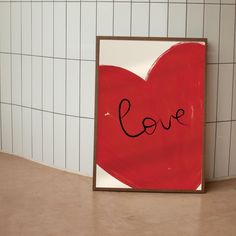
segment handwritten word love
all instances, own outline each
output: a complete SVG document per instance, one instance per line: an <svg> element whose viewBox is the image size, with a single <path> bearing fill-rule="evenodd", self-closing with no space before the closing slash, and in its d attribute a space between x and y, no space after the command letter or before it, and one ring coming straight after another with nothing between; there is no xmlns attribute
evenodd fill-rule
<svg viewBox="0 0 236 236"><path fill-rule="evenodd" d="M118 110L119 118L120 125L124 133L129 137L134 138L139 136L145 133L148 135L152 135L155 131L159 122L163 129L168 130L171 128L172 123L171 123L173 118L175 120L181 125L186 125L180 121L180 119L185 113L184 109L180 108L176 111L175 115L170 115L169 120L167 125L165 125L161 119L158 119L157 121L150 117L145 117L142 121L143 130L136 134L130 134L125 128L124 122L123 120L125 116L127 116L131 108L131 104L129 100L126 98L125 98L120 101ZM125 107L127 109L121 108L125 106ZM124 110L124 112L121 113L122 110Z"/></svg>

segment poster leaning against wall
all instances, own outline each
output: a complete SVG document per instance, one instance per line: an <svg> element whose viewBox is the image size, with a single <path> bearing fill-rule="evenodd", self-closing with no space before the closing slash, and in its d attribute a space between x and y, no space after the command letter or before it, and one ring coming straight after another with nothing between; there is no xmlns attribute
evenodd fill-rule
<svg viewBox="0 0 236 236"><path fill-rule="evenodd" d="M207 39L166 38L97 37L96 80L95 138L94 159L94 173L93 190L171 192L204 192L203 144L204 134L204 89Z"/></svg>

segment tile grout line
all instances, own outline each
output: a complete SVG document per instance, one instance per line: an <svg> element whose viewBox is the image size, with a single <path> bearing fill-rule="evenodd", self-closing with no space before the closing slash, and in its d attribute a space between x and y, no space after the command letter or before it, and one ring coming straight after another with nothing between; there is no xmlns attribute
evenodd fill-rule
<svg viewBox="0 0 236 236"><path fill-rule="evenodd" d="M53 124L53 157L51 158L53 158L52 162L53 160L53 165L55 165L55 124L54 119L55 119L54 115L55 109L55 100L54 102L55 91L54 86L55 88L55 57L54 59L55 52L55 48L54 44L55 38L55 4L54 0L53 1L53 92L52 90L53 96L52 95L53 101L53 120L52 118Z"/></svg>
<svg viewBox="0 0 236 236"><path fill-rule="evenodd" d="M68 83L67 78L67 59L65 61L65 168L67 168L67 81ZM65 57L67 58L67 2L66 0L65 7Z"/></svg>
<svg viewBox="0 0 236 236"><path fill-rule="evenodd" d="M79 34L79 57L81 60L81 48L82 44L81 41L82 37L81 36L82 20L82 2L80 2L80 17ZM82 64L80 59L79 64L79 84L78 82L79 87L78 92L79 90L79 117L81 113L81 68ZM79 119L79 140L78 147L79 145L78 162L78 171L80 171L81 161L80 153L81 149L80 141L81 139L81 132L80 117Z"/></svg>
<svg viewBox="0 0 236 236"><path fill-rule="evenodd" d="M132 4L132 0L130 2L130 36L132 36L132 6L133 8Z"/></svg>
<svg viewBox="0 0 236 236"><path fill-rule="evenodd" d="M92 117L79 116L67 114L64 113L54 112L47 110L40 110L42 109L32 107L32 110L45 112L53 114L62 115L60 116L65 116L65 115L69 117L80 118L95 119ZM26 106L13 103L5 102L0 102L2 104L12 105L20 107L23 106L21 107L26 108L30 109L31 107Z"/></svg>
<svg viewBox="0 0 236 236"><path fill-rule="evenodd" d="M112 0L112 36L114 36L114 28L115 14L115 0Z"/></svg>
<svg viewBox="0 0 236 236"><path fill-rule="evenodd" d="M98 18L97 20L98 16L98 5L96 0L96 17L95 15L96 22L96 26L95 33L97 36L98 26L98 20L97 22ZM96 48L95 50L95 61L96 59ZM95 70L96 68L96 62L95 64ZM93 157L93 162L94 160L94 155ZM96 45L96 41L95 39L95 43ZM95 73L96 75L96 72ZM94 81L95 83L95 80Z"/></svg>
<svg viewBox="0 0 236 236"><path fill-rule="evenodd" d="M22 94L23 88L22 84L23 80L22 75L23 75L22 70L22 59L23 61L22 50L23 50L22 47L23 44L22 39L23 41L22 30L23 26L22 25L22 13L23 5L22 7L23 3L22 0L21 1L21 11L20 9L21 15L21 30L20 28L21 36L20 34L21 38L21 76L20 74L21 78L21 153L23 156L23 145L24 141L23 130L23 113L22 100L23 102Z"/></svg>
<svg viewBox="0 0 236 236"><path fill-rule="evenodd" d="M2 55L0 52L0 103L2 102ZM2 151L3 148L3 144L2 146L3 141L2 126L2 104L0 104L0 130L1 143L0 146ZM10 9L10 4L9 7ZM1 48L1 43L0 46Z"/></svg>
<svg viewBox="0 0 236 236"><path fill-rule="evenodd" d="M186 0L186 4L185 7L186 5L185 14L185 39L187 36L187 30L188 16L188 4Z"/></svg>
<svg viewBox="0 0 236 236"><path fill-rule="evenodd" d="M169 10L170 6L169 0L168 0L167 5L167 38L169 35L169 14L170 8Z"/></svg>
<svg viewBox="0 0 236 236"><path fill-rule="evenodd" d="M0 52L0 103L2 102L2 92L1 94L2 86L2 55ZM2 130L2 104L0 104L0 133L1 140L0 147L2 151L2 137L3 139Z"/></svg>
<svg viewBox="0 0 236 236"><path fill-rule="evenodd" d="M12 53L12 2L10 2L10 52ZM12 153L14 153L14 149L13 148L14 144L13 143L13 113L12 104L11 106L11 138L12 144L11 142ZM11 53L10 56L10 76L11 92L10 90L11 96L11 104L12 102L12 55Z"/></svg>
<svg viewBox="0 0 236 236"><path fill-rule="evenodd" d="M225 120L211 121L206 121L203 123L207 124L211 124L224 123L234 121L232 122L236 121L236 119L231 119L233 120L229 119L231 120Z"/></svg>
<svg viewBox="0 0 236 236"><path fill-rule="evenodd" d="M226 5L233 6L236 4L234 3L215 3L209 2L204 4L211 5ZM124 1L120 0L115 2L120 3L130 3L131 1L134 3L147 3L147 1L133 1L126 0ZM44 2L66 2L66 0L55 0L57 1L49 0L45 0ZM168 3L168 0L164 1L166 2L156 0L158 1L152 1L152 3L157 3L164 4ZM186 2L180 2L174 1L170 3L172 4L176 4L181 5L186 4ZM13 2L11 3L20 2L16 0L14 1L7 0L9 1L1 1L2 3L6 3ZM188 2L195 5L200 5L205 3L199 2ZM107 0L109 1L103 0L98 1L101 2L105 2L103 3L111 2L114 0ZM31 0L22 0L22 2L31 2ZM90 3L93 3L97 2L95 0L91 0ZM32 2L42 2L41 0L36 0ZM79 1L73 0L69 1L70 2L77 2ZM83 0L79 2L87 2L89 1Z"/></svg>
<svg viewBox="0 0 236 236"><path fill-rule="evenodd" d="M230 176L230 172L231 156L232 139L232 134L233 118L233 113L234 97L234 85L235 71L235 65L233 65L232 80L232 85L231 102L231 115L230 132L230 138L229 149L229 153L228 170L228 176ZM233 48L233 63L235 60L235 50L236 44L235 46L236 34L236 22L235 24L236 18L236 6L235 4L234 13L234 36L233 41L234 39Z"/></svg>
<svg viewBox="0 0 236 236"><path fill-rule="evenodd" d="M34 150L32 149L34 149L33 140L33 105L32 101L33 95L33 78L32 80L33 74L33 56L31 56L31 159L34 159L34 155L33 154ZM31 53L32 55L33 47L33 18L32 20L33 16L33 3L32 1L34 0L31 0Z"/></svg>
<svg viewBox="0 0 236 236"><path fill-rule="evenodd" d="M43 62L43 58L42 56L41 59L41 110L42 108L41 115L41 131L42 137L41 135L42 149L42 163L44 160L44 142L43 142L44 140L43 138L44 134L43 123L43 85L44 87L43 78L44 69ZM44 18L43 11L43 0L41 3L41 55L43 56L43 16Z"/></svg>
<svg viewBox="0 0 236 236"><path fill-rule="evenodd" d="M58 57L43 55L44 56L33 54L26 54L22 53L23 56L27 56L31 57L29 56L37 57L41 58L41 57L45 58L54 59L65 60L65 59L77 61L83 61L92 62L96 60L88 59L82 59L70 58L62 57ZM14 52L10 53L12 52L8 52L0 51L0 53L4 54L8 54L11 55L9 54L16 55L21 55L21 53Z"/></svg>
<svg viewBox="0 0 236 236"><path fill-rule="evenodd" d="M151 1L154 3L160 3L164 4L168 2L168 0L164 1L160 1L156 0L158 1ZM126 3L131 1L129 0L124 0L126 1L120 0L119 0L115 2L122 3ZM170 3L179 4L183 4L187 3L185 2L174 1ZM205 4L212 5L220 5L220 3L209 2ZM14 0L15 1L6 0L0 1L4 3L7 2L18 2L20 1ZM147 3L147 1L141 1L135 0L132 2L137 3ZM198 5L203 4L202 2L189 2L189 3ZM235 3L221 3L221 5L235 5ZM57 0L53 2L65 2L67 1L65 0ZM101 2L112 2L112 0L107 0L109 1L103 0L98 1ZM52 0L46 0L42 2L52 2L54 1ZM30 2L30 0L24 0L21 2ZM82 0L79 2L87 2L89 1L87 0ZM73 0L69 1L70 2L77 2L79 1ZM41 0L36 0L33 2L41 2ZM90 2L96 2L96 0L92 0L88 2Z"/></svg>
<svg viewBox="0 0 236 236"><path fill-rule="evenodd" d="M148 37L150 37L150 26L151 18L150 20L151 16L151 0L148 0Z"/></svg>
<svg viewBox="0 0 236 236"><path fill-rule="evenodd" d="M218 44L218 56L217 60L218 64L217 71L217 89L216 94L217 92L216 101L216 121L217 121L218 121L218 103L219 87L219 77L220 63L219 65L220 59L220 46L221 40L220 42L221 36L221 5L220 3L219 8L219 27ZM214 161L213 178L217 177L216 176L216 151L217 137L218 127L216 122L215 125L215 136L214 153Z"/></svg>
<svg viewBox="0 0 236 236"><path fill-rule="evenodd" d="M206 130L205 125L208 123L204 122L203 131L203 153L202 157L203 169L202 173L204 177L204 181L206 181L206 177L207 175L206 171L207 167L206 160L207 159L206 152ZM206 96L207 88L206 90L207 76L207 59L206 59L205 63L204 80L204 121L206 118ZM206 7L205 0L203 0L203 13L202 34L202 38L206 37L205 36L205 19ZM207 42L206 46L205 44L206 49L205 51L206 55L205 58L207 58L207 46L208 42Z"/></svg>
<svg viewBox="0 0 236 236"><path fill-rule="evenodd" d="M206 5L205 0L203 0L203 25L202 36L204 39L205 31L205 17L206 9Z"/></svg>

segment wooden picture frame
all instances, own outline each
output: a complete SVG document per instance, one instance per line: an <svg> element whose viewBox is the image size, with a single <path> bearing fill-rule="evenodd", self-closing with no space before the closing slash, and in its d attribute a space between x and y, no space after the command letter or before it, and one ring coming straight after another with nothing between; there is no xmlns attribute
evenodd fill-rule
<svg viewBox="0 0 236 236"><path fill-rule="evenodd" d="M191 38L121 37L112 37L98 36L96 52L96 87L95 112L94 161L93 190L155 192L190 192L201 193L205 192L204 167L204 97L207 39Z"/></svg>

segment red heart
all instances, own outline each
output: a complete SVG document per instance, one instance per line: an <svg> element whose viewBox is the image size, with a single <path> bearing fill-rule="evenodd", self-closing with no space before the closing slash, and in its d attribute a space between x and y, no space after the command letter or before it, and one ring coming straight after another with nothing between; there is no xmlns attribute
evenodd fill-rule
<svg viewBox="0 0 236 236"><path fill-rule="evenodd" d="M172 47L161 56L154 64L148 73L146 81L135 74L120 67L103 65L99 66L98 89L97 137L96 150L96 163L113 177L135 189L152 189L195 190L202 183L202 143L203 139L204 87L205 45L198 43L180 43ZM125 130L130 134L137 134L144 130L142 121L146 116L157 121L161 119L166 127L172 114L170 130L163 129L160 120L155 129L154 125L137 137L132 138L126 135L121 126L118 109L122 99L127 99L131 102L129 112L127 100L123 102L120 112ZM186 113L178 119L186 125L181 124L173 118L180 107ZM147 125L152 125L151 119L145 121ZM146 134L154 131L152 135Z"/></svg>

